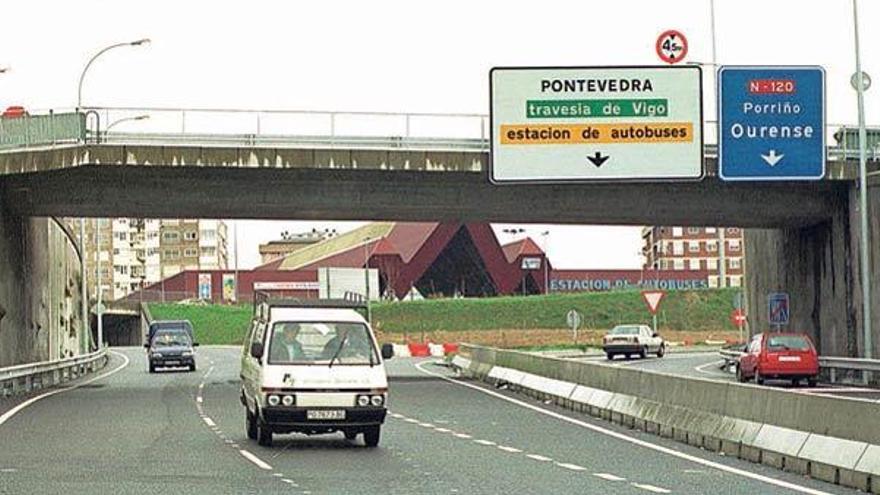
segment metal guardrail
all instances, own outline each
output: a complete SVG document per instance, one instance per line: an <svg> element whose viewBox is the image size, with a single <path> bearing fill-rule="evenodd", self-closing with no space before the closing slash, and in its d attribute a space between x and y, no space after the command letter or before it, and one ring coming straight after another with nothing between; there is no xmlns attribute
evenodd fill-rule
<svg viewBox="0 0 880 495"><path fill-rule="evenodd" d="M50 361L17 365L0 369L0 396L4 397L45 388L72 380L87 373L96 371L104 366L107 360L107 348L86 355Z"/></svg>

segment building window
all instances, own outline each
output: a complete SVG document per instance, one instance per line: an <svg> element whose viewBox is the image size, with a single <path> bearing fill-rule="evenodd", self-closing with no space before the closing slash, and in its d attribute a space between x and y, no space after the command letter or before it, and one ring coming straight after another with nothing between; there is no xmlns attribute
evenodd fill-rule
<svg viewBox="0 0 880 495"><path fill-rule="evenodd" d="M163 240L167 242L178 242L179 240L179 233L177 232L167 232L163 233Z"/></svg>
<svg viewBox="0 0 880 495"><path fill-rule="evenodd" d="M184 240L190 241L194 240L197 240L198 236L196 231L188 231L184 233Z"/></svg>
<svg viewBox="0 0 880 495"><path fill-rule="evenodd" d="M690 259L688 260L689 264L689 269L692 270L696 271L700 270L701 266L701 263L699 259Z"/></svg>
<svg viewBox="0 0 880 495"><path fill-rule="evenodd" d="M712 253L717 252L718 248L718 246L717 241L708 241L706 244L706 248L708 252Z"/></svg>
<svg viewBox="0 0 880 495"><path fill-rule="evenodd" d="M719 277L717 276L709 276L708 279L708 284L710 288L717 288L719 285Z"/></svg>
<svg viewBox="0 0 880 495"><path fill-rule="evenodd" d="M739 240L733 239L735 240L732 240L728 241L728 247L730 251L732 251L736 252L740 251L741 245Z"/></svg>
<svg viewBox="0 0 880 495"><path fill-rule="evenodd" d="M114 267L114 271L118 274L125 275L128 273L128 266L122 265L115 265Z"/></svg>
<svg viewBox="0 0 880 495"><path fill-rule="evenodd" d="M716 259L708 259L707 262L707 269L711 271L714 271L718 269L718 260Z"/></svg>
<svg viewBox="0 0 880 495"><path fill-rule="evenodd" d="M211 241L215 240L216 236L216 231L214 230L202 230L201 229L200 234L201 239L207 241Z"/></svg>
<svg viewBox="0 0 880 495"><path fill-rule="evenodd" d="M159 249L154 247L152 247L147 250L147 256L154 256L159 254Z"/></svg>
<svg viewBox="0 0 880 495"><path fill-rule="evenodd" d="M128 236L127 232L114 232L113 235L114 239L121 241L127 241L128 237Z"/></svg>
<svg viewBox="0 0 880 495"><path fill-rule="evenodd" d="M184 255L186 257L193 257L198 256L198 252L197 250L192 248L189 248L185 250Z"/></svg>
<svg viewBox="0 0 880 495"><path fill-rule="evenodd" d="M114 248L113 250L113 254L114 256L118 256L120 253L120 252L119 248Z"/></svg>
<svg viewBox="0 0 880 495"><path fill-rule="evenodd" d="M700 233L700 228L696 227L688 227L687 230L688 235L699 235Z"/></svg>
<svg viewBox="0 0 880 495"><path fill-rule="evenodd" d="M715 234L717 230L715 227L706 227L706 233L709 234Z"/></svg>
<svg viewBox="0 0 880 495"><path fill-rule="evenodd" d="M688 244L688 251L691 253L698 253L700 250L700 244L699 242L695 242L689 241Z"/></svg>
<svg viewBox="0 0 880 495"><path fill-rule="evenodd" d="M147 239L149 240L153 240L158 239L158 232L152 231L147 233Z"/></svg>
<svg viewBox="0 0 880 495"><path fill-rule="evenodd" d="M729 285L732 287L740 287L742 282L742 277L740 276L733 276L729 277Z"/></svg>
<svg viewBox="0 0 880 495"><path fill-rule="evenodd" d="M729 268L733 270L736 270L741 269L741 259L739 258L733 258L729 259Z"/></svg>
<svg viewBox="0 0 880 495"><path fill-rule="evenodd" d="M680 259L677 259L673 260L673 269L676 270L684 270L684 261L686 260Z"/></svg>
<svg viewBox="0 0 880 495"><path fill-rule="evenodd" d="M672 229L673 233L673 237L681 237L683 233L683 228L681 227L673 227Z"/></svg>
<svg viewBox="0 0 880 495"><path fill-rule="evenodd" d="M673 244L673 250L672 248L673 255L683 255L684 253L684 245L682 241L674 241Z"/></svg>
<svg viewBox="0 0 880 495"><path fill-rule="evenodd" d="M165 250L164 253L164 258L169 259L174 259L179 258L180 254L179 250Z"/></svg>
<svg viewBox="0 0 880 495"><path fill-rule="evenodd" d="M727 234L729 235L736 236L740 235L740 229L738 228L727 228Z"/></svg>
<svg viewBox="0 0 880 495"><path fill-rule="evenodd" d="M201 247L201 256L206 257L212 257L216 256L216 248L211 246L207 247Z"/></svg>

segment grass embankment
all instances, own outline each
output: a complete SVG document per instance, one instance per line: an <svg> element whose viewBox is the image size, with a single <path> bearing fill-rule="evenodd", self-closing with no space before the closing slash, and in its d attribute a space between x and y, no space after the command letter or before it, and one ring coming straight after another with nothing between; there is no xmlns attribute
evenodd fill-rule
<svg viewBox="0 0 880 495"><path fill-rule="evenodd" d="M619 323L651 323L651 318L638 291L607 293L556 294L545 296L484 298L480 299L447 299L374 304L372 310L374 325L381 340L398 342L430 340L436 342L465 341L510 347L556 345L573 342L565 316L570 309L577 309L583 316L578 343L595 344L605 330ZM658 313L660 332L669 340L704 340L708 338L730 338L736 333L728 321L735 289L668 292ZM252 306L208 306L169 304L150 304L154 319L188 319L193 323L198 341L204 344L239 344L243 338L251 316Z"/></svg>

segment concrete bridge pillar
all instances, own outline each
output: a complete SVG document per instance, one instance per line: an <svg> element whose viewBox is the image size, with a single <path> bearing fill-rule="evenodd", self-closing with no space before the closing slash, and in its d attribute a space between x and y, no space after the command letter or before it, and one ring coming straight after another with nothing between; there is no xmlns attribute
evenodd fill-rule
<svg viewBox="0 0 880 495"><path fill-rule="evenodd" d="M747 303L751 334L771 329L768 320L768 295L774 292L789 292L791 299L791 318L784 330L802 331L811 335L822 354L830 356L850 356L859 357L863 355L862 310L859 255L858 185L854 183L849 188L841 191L834 201L827 221L804 227L783 229L749 229L745 230ZM874 357L878 357L880 334L880 271L878 265L880 250L880 184L869 189L869 211L872 254L871 278L872 282L872 327Z"/></svg>

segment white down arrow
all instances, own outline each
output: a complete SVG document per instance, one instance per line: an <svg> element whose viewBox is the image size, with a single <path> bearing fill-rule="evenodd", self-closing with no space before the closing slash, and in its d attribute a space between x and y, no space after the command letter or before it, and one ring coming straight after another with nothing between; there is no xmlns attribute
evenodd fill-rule
<svg viewBox="0 0 880 495"><path fill-rule="evenodd" d="M775 149L771 149L767 155L761 155L765 162L772 167L776 165L784 156L784 154L777 155Z"/></svg>

